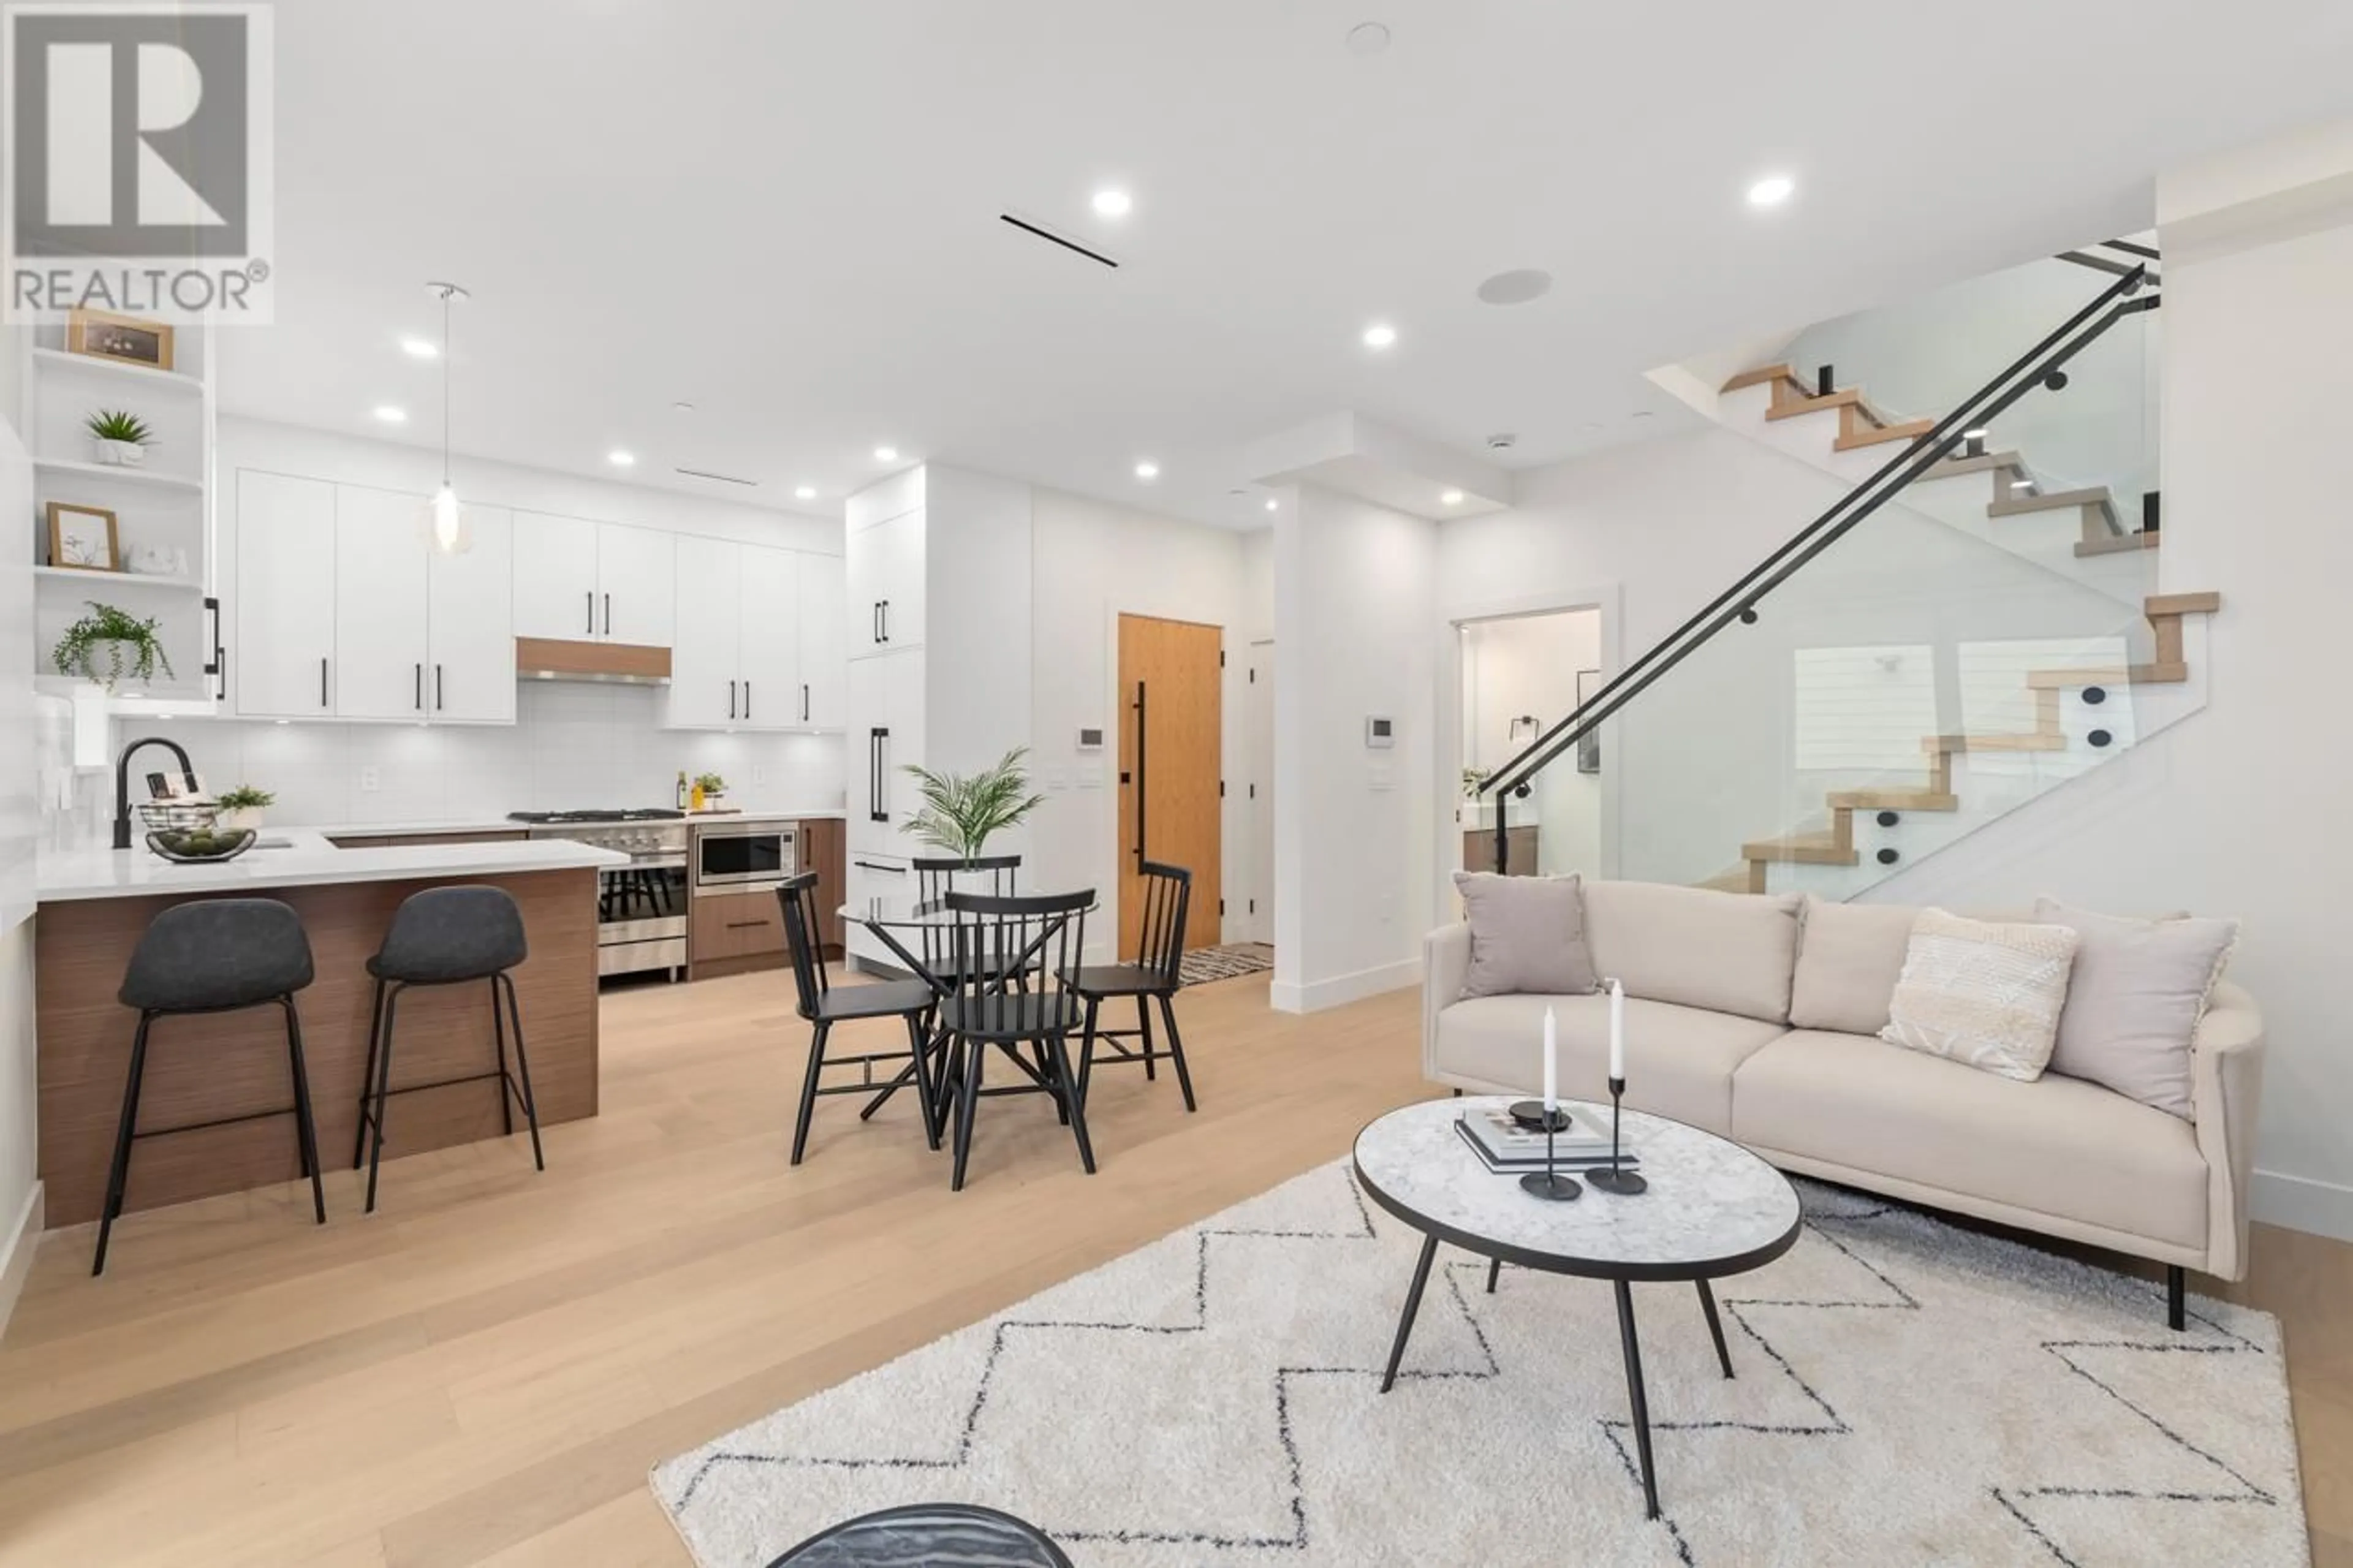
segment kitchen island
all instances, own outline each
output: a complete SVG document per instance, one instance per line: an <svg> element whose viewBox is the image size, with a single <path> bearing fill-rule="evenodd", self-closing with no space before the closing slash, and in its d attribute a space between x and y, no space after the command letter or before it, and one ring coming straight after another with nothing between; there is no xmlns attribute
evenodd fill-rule
<svg viewBox="0 0 2353 1568"><path fill-rule="evenodd" d="M38 1173L51 1227L96 1219L102 1202L137 1015L115 999L132 950L156 913L195 897L260 896L284 900L303 919L317 976L296 998L323 1164L341 1169L353 1142L367 1053L373 983L365 969L401 900L427 887L485 882L509 890L522 910L531 957L513 973L542 1127L597 1112L597 872L628 858L579 843L542 839L338 847L321 833L266 828L258 846L234 860L210 865L173 865L145 849L90 848L43 855L37 870L36 997ZM159 1020L149 1048L142 1130L211 1121L290 1102L281 1014L263 1008ZM296 1142L290 1119L274 1116L142 1141L132 1160L125 1212L298 1180ZM467 985L411 990L402 1000L393 1086L485 1070L497 1060L487 988ZM387 1127L386 1159L502 1135L496 1079L399 1096ZM330 1197L330 1213L357 1205L347 1194ZM396 1205L399 1177L387 1170L387 1192ZM528 1146L518 1142L519 1170L530 1170Z"/></svg>

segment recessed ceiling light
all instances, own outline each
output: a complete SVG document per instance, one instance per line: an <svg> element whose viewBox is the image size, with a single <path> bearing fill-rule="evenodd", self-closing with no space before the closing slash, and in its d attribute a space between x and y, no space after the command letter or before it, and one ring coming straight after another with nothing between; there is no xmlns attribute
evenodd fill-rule
<svg viewBox="0 0 2353 1568"><path fill-rule="evenodd" d="M617 466L625 467L633 466L637 459L634 454L625 449L616 448L607 452L607 461Z"/></svg>
<svg viewBox="0 0 2353 1568"><path fill-rule="evenodd" d="M895 447L886 445L875 447L873 455L878 461L889 462L897 461L899 454Z"/></svg>
<svg viewBox="0 0 2353 1568"><path fill-rule="evenodd" d="M1136 462L1134 471L1137 479L1149 481L1156 479L1160 473L1159 466L1152 460L1146 459Z"/></svg>
<svg viewBox="0 0 2353 1568"><path fill-rule="evenodd" d="M441 351L435 342L413 336L404 336L400 341L400 347L409 356L423 359L437 358Z"/></svg>
<svg viewBox="0 0 2353 1568"><path fill-rule="evenodd" d="M1265 501L1265 510L1270 512L1279 511L1280 503L1278 499L1271 498Z"/></svg>
<svg viewBox="0 0 2353 1568"><path fill-rule="evenodd" d="M1771 174L1759 179L1751 184L1746 193L1747 200L1751 205L1760 207L1777 206L1788 200L1794 192L1795 184L1793 178L1784 174Z"/></svg>
<svg viewBox="0 0 2353 1568"><path fill-rule="evenodd" d="M1385 322L1377 322L1366 326L1362 334L1362 342L1366 346L1377 350L1388 348L1396 342L1398 334L1394 327Z"/></svg>
<svg viewBox="0 0 2353 1568"><path fill-rule="evenodd" d="M803 500L811 500L817 499L818 491L814 487L804 485L797 488L795 493L797 499Z"/></svg>
<svg viewBox="0 0 2353 1568"><path fill-rule="evenodd" d="M1132 211L1133 202L1130 194L1122 189L1108 187L1096 191L1092 197L1092 209L1100 216L1115 219L1126 216Z"/></svg>
<svg viewBox="0 0 2353 1568"><path fill-rule="evenodd" d="M692 414L696 412L696 405L689 401L681 400L673 402L671 405L673 412L683 414Z"/></svg>
<svg viewBox="0 0 2353 1568"><path fill-rule="evenodd" d="M1442 504L1449 506L1460 505L1464 500L1464 492L1458 489L1449 489L1442 493L1440 499Z"/></svg>
<svg viewBox="0 0 2353 1568"><path fill-rule="evenodd" d="M1379 55L1388 47L1392 38L1390 29L1381 23L1367 21L1352 27L1345 36L1345 46L1351 54L1360 57Z"/></svg>
<svg viewBox="0 0 2353 1568"><path fill-rule="evenodd" d="M395 405L379 405L373 410L374 416L379 421L391 424L406 423L408 416L405 409Z"/></svg>

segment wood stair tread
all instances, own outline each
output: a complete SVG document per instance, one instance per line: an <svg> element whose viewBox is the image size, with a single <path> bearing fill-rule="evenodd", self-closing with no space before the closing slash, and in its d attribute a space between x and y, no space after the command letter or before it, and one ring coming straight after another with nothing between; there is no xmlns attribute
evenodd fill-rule
<svg viewBox="0 0 2353 1568"><path fill-rule="evenodd" d="M1934 428L1934 420L1918 419L1885 425L1875 428L1857 428L1841 434L1833 442L1834 450L1851 450L1896 441L1915 441Z"/></svg>
<svg viewBox="0 0 2353 1568"><path fill-rule="evenodd" d="M1924 750L1932 752L2041 752L2064 750L2068 742L2063 733L2037 731L2019 733L1974 735L1956 734L1929 736L1924 740Z"/></svg>
<svg viewBox="0 0 2353 1568"><path fill-rule="evenodd" d="M1694 885L1698 889L1739 894L1747 894L1754 891L1751 869L1745 865L1718 874Z"/></svg>
<svg viewBox="0 0 2353 1568"><path fill-rule="evenodd" d="M1741 852L1743 858L1753 861L1853 866L1860 864L1860 853L1850 847L1842 847L1828 835L1791 835L1744 844Z"/></svg>
<svg viewBox="0 0 2353 1568"><path fill-rule="evenodd" d="M2220 610L2221 600L2219 593L2211 591L2152 595L2144 600L2144 614L2149 617L2194 614L2210 614Z"/></svg>
<svg viewBox="0 0 2353 1568"><path fill-rule="evenodd" d="M1924 479L1951 478L1990 471L2026 471L2021 455L2014 450L1971 457L1960 456L1947 458L1920 476Z"/></svg>
<svg viewBox="0 0 2353 1568"><path fill-rule="evenodd" d="M2158 531L2149 531L2075 542L2073 552L2079 559L2159 548L2162 535Z"/></svg>
<svg viewBox="0 0 2353 1568"><path fill-rule="evenodd" d="M2164 662L2116 666L2038 670L2028 673L2025 683L2033 689L2069 689L2089 686L2116 686L2183 683L2189 679L2188 667L2181 663Z"/></svg>
<svg viewBox="0 0 2353 1568"><path fill-rule="evenodd" d="M1853 405L1859 402L1862 395L1857 389L1848 388L1820 395L1810 395L1778 402L1767 411L1767 421L1774 421Z"/></svg>
<svg viewBox="0 0 2353 1568"><path fill-rule="evenodd" d="M2100 507L2110 515L2114 515L2113 497L2105 486L2088 489L2042 493L2031 496L2004 498L1990 504L1988 510L1989 516L2000 517L2086 506Z"/></svg>
<svg viewBox="0 0 2353 1568"><path fill-rule="evenodd" d="M1775 363L1739 373L1725 382L1719 390L1720 394L1726 394L1752 386L1784 381L1803 385L1793 367L1787 363Z"/></svg>
<svg viewBox="0 0 2353 1568"><path fill-rule="evenodd" d="M1867 789L1863 790L1831 792L1825 798L1832 810L1904 810L1946 812L1957 811L1957 796L1931 789Z"/></svg>

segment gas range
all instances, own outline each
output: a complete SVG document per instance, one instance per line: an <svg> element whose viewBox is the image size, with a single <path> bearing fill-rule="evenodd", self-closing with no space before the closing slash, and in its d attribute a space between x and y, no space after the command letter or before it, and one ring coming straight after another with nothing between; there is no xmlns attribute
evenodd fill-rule
<svg viewBox="0 0 2353 1568"><path fill-rule="evenodd" d="M511 813L509 819L525 825L532 838L560 838L620 852L629 857L628 865L605 868L599 873L599 971L602 975L666 969L674 979L683 969L687 957L689 878L687 854L691 830L681 811L665 808Z"/></svg>

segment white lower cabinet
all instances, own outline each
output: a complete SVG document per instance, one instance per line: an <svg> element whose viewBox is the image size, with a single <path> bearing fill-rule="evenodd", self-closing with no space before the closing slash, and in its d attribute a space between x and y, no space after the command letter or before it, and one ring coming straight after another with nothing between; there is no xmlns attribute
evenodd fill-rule
<svg viewBox="0 0 2353 1568"><path fill-rule="evenodd" d="M850 849L845 876L848 906L854 910L873 900L914 896L915 879L908 856L858 851ZM902 969L907 968L904 959L892 950L868 925L851 919L844 925L845 949L849 955Z"/></svg>

